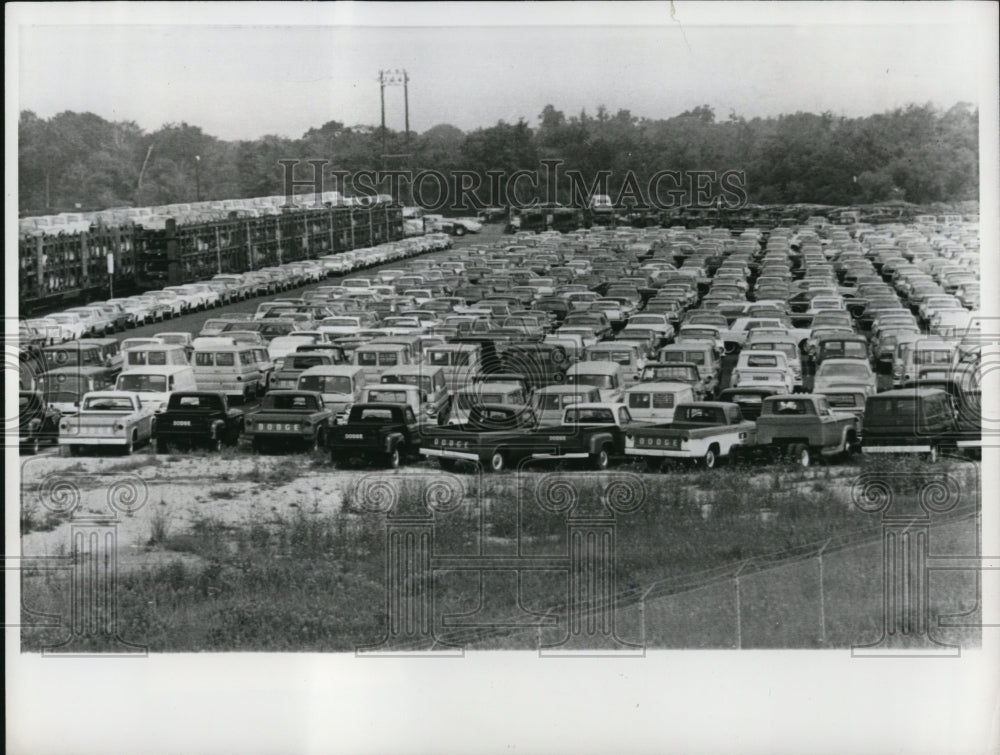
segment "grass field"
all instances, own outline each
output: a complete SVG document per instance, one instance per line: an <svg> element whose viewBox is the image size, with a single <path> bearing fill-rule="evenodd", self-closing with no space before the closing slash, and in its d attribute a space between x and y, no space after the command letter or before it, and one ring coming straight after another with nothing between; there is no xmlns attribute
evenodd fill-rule
<svg viewBox="0 0 1000 755"><path fill-rule="evenodd" d="M463 488L446 501L433 476L374 475L395 490L395 512L432 517L435 555L567 556L567 506L575 516L609 516L608 501L618 502L620 512L642 499L636 510L615 514L615 591L621 598L617 621L619 638L653 648L845 647L878 638L882 593L880 518L851 506L851 475L837 468L776 468L758 474L738 469L653 475L575 472L449 478ZM158 557L149 565L118 573L118 636L156 651L346 651L376 642L386 633L386 514L364 510L370 501L356 489L346 491L341 507L333 513L303 506L287 517L276 514L236 523L207 515L176 532L165 514L151 517L145 548ZM518 581L516 572L466 572L439 570L433 579L435 635L467 642L470 648L534 648L540 640L538 631L497 629L468 635L441 625L442 616L480 610L485 622L500 625L526 612L562 616L568 597L565 571L532 572ZM23 604L36 611L65 615L71 592L69 572L25 571L22 578ZM955 613L976 607L977 583L967 572L932 579L934 612ZM964 519L936 529L935 551L975 553L977 518ZM34 651L66 639L67 629L22 629L23 650ZM77 639L90 651L106 650L107 638L98 634ZM224 502L238 493L225 485L212 485L207 496ZM971 464L947 471L972 490ZM962 629L947 636L978 645L978 633ZM904 480L917 471L902 462L892 473ZM964 496L963 508L974 511L979 497ZM558 640L565 624L540 635ZM615 492L611 483L624 481L633 487ZM825 546L822 581L817 553ZM739 598L733 576L741 569ZM919 490L903 488L902 493L914 498Z"/></svg>

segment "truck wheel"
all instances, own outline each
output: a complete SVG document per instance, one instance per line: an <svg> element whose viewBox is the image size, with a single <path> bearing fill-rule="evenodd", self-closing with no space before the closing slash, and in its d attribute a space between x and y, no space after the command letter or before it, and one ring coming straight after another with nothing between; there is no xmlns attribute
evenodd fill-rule
<svg viewBox="0 0 1000 755"><path fill-rule="evenodd" d="M161 454L169 454L169 444L167 440L162 438L155 441L155 447L156 453Z"/></svg>
<svg viewBox="0 0 1000 755"><path fill-rule="evenodd" d="M319 451L324 449L326 445L326 432L324 428L320 428L314 437L312 447L313 451Z"/></svg>
<svg viewBox="0 0 1000 755"><path fill-rule="evenodd" d="M715 450L709 448L702 459L702 465L707 469L713 469L717 466L718 460Z"/></svg>
<svg viewBox="0 0 1000 755"><path fill-rule="evenodd" d="M215 452L219 452L222 450L223 442L221 436L217 436L212 438L210 442L210 450Z"/></svg>
<svg viewBox="0 0 1000 755"><path fill-rule="evenodd" d="M124 448L124 455L128 456L132 455L135 446L137 441L137 436L134 431L130 436Z"/></svg>
<svg viewBox="0 0 1000 755"><path fill-rule="evenodd" d="M655 457L646 457L645 464L646 470L651 473L656 473L661 471L663 467L663 459Z"/></svg>
<svg viewBox="0 0 1000 755"><path fill-rule="evenodd" d="M927 462L932 464L938 462L938 448L932 445L929 452L923 455L923 459Z"/></svg>
<svg viewBox="0 0 1000 755"><path fill-rule="evenodd" d="M82 446L74 444L69 446L69 450L70 456L75 457L81 455Z"/></svg>
<svg viewBox="0 0 1000 755"><path fill-rule="evenodd" d="M400 453L398 447L391 450L387 455L386 464L389 468L396 469L400 467Z"/></svg>
<svg viewBox="0 0 1000 755"><path fill-rule="evenodd" d="M262 453L264 449L264 444L262 440L258 438L254 438L251 443L252 450L256 453Z"/></svg>
<svg viewBox="0 0 1000 755"><path fill-rule="evenodd" d="M505 470L507 465L507 461L502 451L497 450L489 457L488 466L491 472L500 472Z"/></svg>
<svg viewBox="0 0 1000 755"><path fill-rule="evenodd" d="M794 444L790 449L790 456L800 467L807 468L811 465L812 459L811 451L807 445L803 444Z"/></svg>
<svg viewBox="0 0 1000 755"><path fill-rule="evenodd" d="M595 470L602 471L607 469L610 464L610 457L607 445L602 445L598 451L590 456L591 465Z"/></svg>
<svg viewBox="0 0 1000 755"><path fill-rule="evenodd" d="M454 235L460 237L466 235L466 228L459 224L455 224L453 231Z"/></svg>
<svg viewBox="0 0 1000 755"><path fill-rule="evenodd" d="M33 455L37 455L40 450L40 439L36 436L31 438L28 443L23 446L23 447L27 454Z"/></svg>

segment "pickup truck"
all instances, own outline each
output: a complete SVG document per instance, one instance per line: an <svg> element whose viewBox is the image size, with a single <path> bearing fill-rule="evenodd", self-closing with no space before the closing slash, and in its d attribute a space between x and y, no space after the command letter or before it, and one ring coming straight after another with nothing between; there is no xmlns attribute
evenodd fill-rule
<svg viewBox="0 0 1000 755"><path fill-rule="evenodd" d="M47 404L41 391L22 390L19 394L19 447L22 453L37 454L42 444L49 445L57 445L61 413Z"/></svg>
<svg viewBox="0 0 1000 755"><path fill-rule="evenodd" d="M503 406L479 405L471 412L468 421L459 425L424 428L421 454L438 458L444 470L454 469L458 461L477 462L489 471L501 472L522 459L587 459L593 469L607 469L613 459L624 454L624 426L634 423L627 407L619 403L577 403L565 408L561 425L539 427L533 411Z"/></svg>
<svg viewBox="0 0 1000 755"><path fill-rule="evenodd" d="M380 403L359 403L352 406L345 423L332 428L328 437L328 447L332 464L346 464L356 459L378 462L390 468L398 468L405 457L414 458L420 456L420 425L412 408L406 404Z"/></svg>
<svg viewBox="0 0 1000 755"><path fill-rule="evenodd" d="M246 416L245 430L254 451L261 452L267 447L277 444L286 445L293 443L306 444L315 449L325 447L327 435L334 422L333 410L325 405L321 394L313 391L281 390L264 394L260 410Z"/></svg>
<svg viewBox="0 0 1000 755"><path fill-rule="evenodd" d="M139 394L121 391L97 391L83 395L77 415L61 418L59 427L60 435L59 440L60 446L68 446L71 455L79 454L83 446L111 446L120 447L126 455L131 454L135 447L151 441L155 412L152 406L144 406Z"/></svg>
<svg viewBox="0 0 1000 755"><path fill-rule="evenodd" d="M859 418L853 414L836 412L831 409L826 397L818 394L781 394L763 399L760 415L757 420L757 448L772 454L776 453L787 454L803 467L808 467L816 456L829 456L842 453L851 453L857 450L861 435Z"/></svg>
<svg viewBox="0 0 1000 755"><path fill-rule="evenodd" d="M690 402L677 405L672 423L629 427L625 428L625 452L627 456L644 457L650 470L657 470L665 459L687 459L708 469L715 468L721 460L735 455L741 450L755 445L757 434L755 423L744 419L740 408L736 403L720 402Z"/></svg>
<svg viewBox="0 0 1000 755"><path fill-rule="evenodd" d="M221 450L223 445L235 446L243 430L244 422L244 410L230 406L225 392L182 391L171 393L165 410L158 415L153 434L157 453L167 453L171 445L184 448L196 445L206 445L215 450Z"/></svg>

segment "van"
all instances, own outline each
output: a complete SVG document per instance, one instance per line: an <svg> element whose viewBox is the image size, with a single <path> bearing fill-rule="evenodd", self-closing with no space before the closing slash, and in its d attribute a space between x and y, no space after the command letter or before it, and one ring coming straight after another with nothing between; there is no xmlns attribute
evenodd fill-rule
<svg viewBox="0 0 1000 755"><path fill-rule="evenodd" d="M344 421L352 406L360 400L362 392L367 383L363 368L355 365L321 365L308 368L299 375L296 390L321 393L325 406L333 410L338 424Z"/></svg>
<svg viewBox="0 0 1000 755"><path fill-rule="evenodd" d="M142 405L151 407L158 413L165 408L170 395L174 391L194 391L198 389L193 369L186 365L170 365L137 367L124 370L118 377L115 386L115 390L141 394Z"/></svg>
<svg viewBox="0 0 1000 755"><path fill-rule="evenodd" d="M451 401L444 370L439 367L433 367L426 364L418 366L408 366L388 368L382 372L380 379L382 385L404 384L419 387L421 394L421 412L427 417L436 419L447 414Z"/></svg>
<svg viewBox="0 0 1000 755"><path fill-rule="evenodd" d="M411 365L415 362L410 359L410 348L404 344L369 343L357 348L354 353L353 362L356 366L363 368L367 381L371 383L379 383L382 372L386 369L394 367Z"/></svg>
<svg viewBox="0 0 1000 755"><path fill-rule="evenodd" d="M631 385L637 382L642 371L646 364L646 360L641 348L636 344L625 342L612 344L600 344L586 350L586 359L590 361L603 361L614 362L621 365L626 385Z"/></svg>
<svg viewBox="0 0 1000 755"><path fill-rule="evenodd" d="M280 369L284 359L290 354L296 351L300 346L316 343L317 339L312 336L303 336L292 334L293 335L280 336L273 338L269 343L267 347L268 353L270 357L276 364L276 369Z"/></svg>
<svg viewBox="0 0 1000 755"><path fill-rule="evenodd" d="M299 376L307 369L318 366L339 364L334 354L327 354L320 352L303 352L297 351L285 357L281 367L273 372L268 383L269 389L282 390L296 390Z"/></svg>
<svg viewBox="0 0 1000 755"><path fill-rule="evenodd" d="M550 385L535 390L532 394L530 403L540 426L562 424L564 408L576 403L594 403L600 401L600 393L596 387L581 385Z"/></svg>
<svg viewBox="0 0 1000 755"><path fill-rule="evenodd" d="M149 366L189 366L190 364L187 352L182 345L148 344L125 349L123 369L127 370Z"/></svg>
<svg viewBox="0 0 1000 755"><path fill-rule="evenodd" d="M195 349L192 363L198 390L224 392L231 398L240 398L245 402L255 397L261 390L263 377L258 366L258 359L251 344L235 344L229 345L220 344Z"/></svg>
<svg viewBox="0 0 1000 755"><path fill-rule="evenodd" d="M901 374L899 378L899 383L909 383L917 380L928 371L937 372L950 372L959 364L960 354L956 343L931 337L915 340L902 349L900 362ZM896 367L894 362L894 373Z"/></svg>
<svg viewBox="0 0 1000 755"><path fill-rule="evenodd" d="M636 422L661 423L673 422L674 410L677 405L695 401L693 388L690 384L678 382L651 382L636 385L626 390L623 403L628 406L630 414Z"/></svg>
<svg viewBox="0 0 1000 755"><path fill-rule="evenodd" d="M571 366L566 372L566 385L588 385L598 388L601 401L605 402L620 403L624 394L624 377L622 367L615 362L591 361L581 361Z"/></svg>
<svg viewBox="0 0 1000 755"><path fill-rule="evenodd" d="M405 404L410 407L416 417L420 421L431 419L437 421L437 417L428 417L426 413L422 411L421 390L415 385L399 383L401 384L380 384L376 386L369 385L362 390L361 397L361 403L388 404Z"/></svg>
<svg viewBox="0 0 1000 755"><path fill-rule="evenodd" d="M479 344L471 343L445 343L428 349L425 353L424 365L431 367L439 367L443 370L449 386L452 390L466 383L482 371L482 348Z"/></svg>
<svg viewBox="0 0 1000 755"><path fill-rule="evenodd" d="M79 365L52 369L36 377L35 387L42 395L46 403L59 411L64 415L71 415L77 413L81 397L87 392L109 390L114 387L116 379L106 367Z"/></svg>
<svg viewBox="0 0 1000 755"><path fill-rule="evenodd" d="M704 382L706 392L712 395L718 387L721 364L718 358L716 351L710 344L688 343L684 344L671 344L660 349L657 362L689 362L697 365L699 374Z"/></svg>

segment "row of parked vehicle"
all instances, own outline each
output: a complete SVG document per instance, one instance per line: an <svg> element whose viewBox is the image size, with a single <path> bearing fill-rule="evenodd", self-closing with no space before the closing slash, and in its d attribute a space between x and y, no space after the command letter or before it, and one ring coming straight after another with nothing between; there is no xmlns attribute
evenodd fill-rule
<svg viewBox="0 0 1000 755"><path fill-rule="evenodd" d="M800 462L856 451L937 453L940 448L974 447L979 424L957 410L979 405L975 314L953 296L966 274L977 275L968 250L978 248L964 228L935 231L904 226L822 232L809 227L744 232L735 237L724 229L625 229L518 235L492 247L467 248L311 289L300 297L263 301L252 318L211 318L200 334L177 334L195 380L195 392L165 383L166 412L151 418L148 436L176 446L199 439L217 443L245 436L257 451L294 442L330 447L333 459L377 457L394 466L409 457L435 457L446 467L473 461L497 470L527 460L588 458L599 469L622 457L693 458L710 467L735 453L791 455ZM877 393L880 357L891 342L893 358L914 366L900 373L903 394ZM126 344L125 361L135 370L171 344ZM202 398L215 406L208 425L184 414L200 412ZM229 405L263 395L261 406L241 411ZM964 273L932 262L940 258L963 260ZM894 400L892 413L868 410ZM887 429L882 434L865 418L877 418ZM950 362L938 361L944 343ZM944 293L930 291L927 275Z"/></svg>

